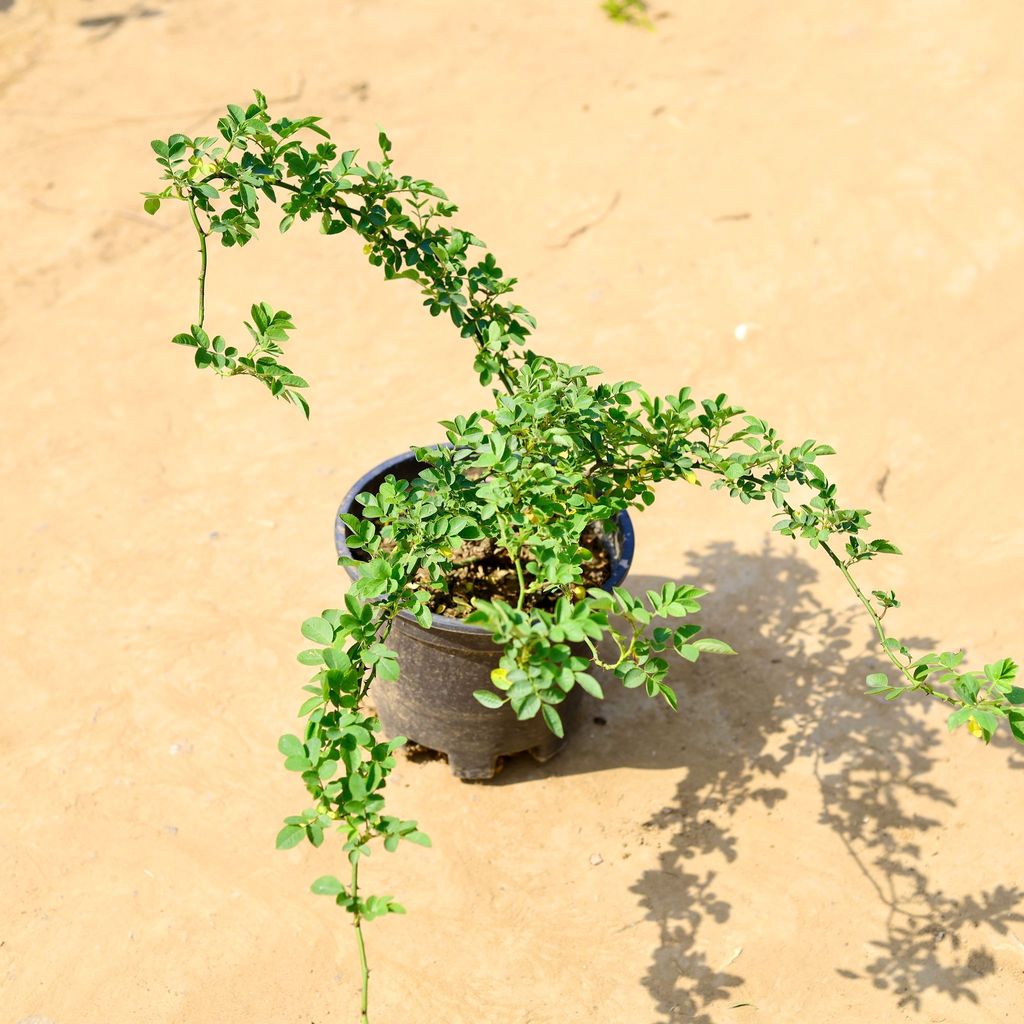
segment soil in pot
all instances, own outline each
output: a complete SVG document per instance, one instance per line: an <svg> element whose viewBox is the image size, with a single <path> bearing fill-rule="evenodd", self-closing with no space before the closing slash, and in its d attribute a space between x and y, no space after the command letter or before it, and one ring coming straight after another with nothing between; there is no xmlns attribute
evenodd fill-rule
<svg viewBox="0 0 1024 1024"><path fill-rule="evenodd" d="M452 557L455 567L446 580L449 591L436 593L430 603L431 612L463 620L471 612L473 598L488 600L501 599L515 607L519 596L519 585L514 566L507 552L489 538L466 542L455 550ZM610 578L611 560L596 527L590 526L580 538L580 546L590 552L591 558L581 565L583 588L600 587ZM552 610L561 594L557 592L529 594L523 604L526 609L538 608Z"/></svg>

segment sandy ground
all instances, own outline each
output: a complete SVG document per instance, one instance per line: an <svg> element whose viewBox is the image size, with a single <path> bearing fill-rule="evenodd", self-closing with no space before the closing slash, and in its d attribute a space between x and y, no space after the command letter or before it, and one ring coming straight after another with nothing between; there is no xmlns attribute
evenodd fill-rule
<svg viewBox="0 0 1024 1024"><path fill-rule="evenodd" d="M275 737L290 728L304 671L293 663L301 618L337 603L345 583L330 546L333 509L353 478L385 456L438 437L435 420L482 404L463 342L423 314L413 288L381 282L351 240L301 231L214 256L209 324L233 337L254 298L291 309L300 328L291 362L315 382L311 423L252 385L200 375L167 339L194 315L194 239L178 210L144 216L138 194L156 181L149 138L211 129L220 107L262 87L282 114L321 113L342 143L367 146L386 125L401 168L438 180L462 205L462 222L488 241L540 319L542 348L657 387L728 393L795 439L816 435L840 449L832 465L850 503L875 508L878 528L907 552L866 575L905 599L896 626L919 644L965 645L976 660L1018 653L1024 529L1019 500L1024 250L1022 8L1015 2L662 3L655 33L611 25L589 0L481 4L452 0L338 1L313 5L162 0L4 0L0 5L0 114L7 154L0 197L4 234L0 305L4 362L0 648L0 1020L14 1024L353 1023L358 979L343 915L306 891L313 877L339 868L336 849L273 851L279 819L304 805L296 779L281 771ZM513 760L494 785L463 786L439 763L401 763L391 800L396 812L419 819L436 844L371 862L374 889L399 894L411 913L369 927L376 1021L519 1024L978 1022L1019 1020L1024 997L1021 752L946 734L942 710L912 699L890 706L862 697L863 675L877 664L867 625L825 561L768 535L765 512L681 485L640 518L634 585L679 578L711 586L705 623L743 653L674 672L684 708L677 716L620 691L550 767Z"/></svg>

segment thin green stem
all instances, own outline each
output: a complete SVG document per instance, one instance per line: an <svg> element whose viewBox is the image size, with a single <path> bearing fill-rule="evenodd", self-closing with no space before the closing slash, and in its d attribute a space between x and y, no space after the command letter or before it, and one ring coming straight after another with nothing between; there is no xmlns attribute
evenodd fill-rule
<svg viewBox="0 0 1024 1024"><path fill-rule="evenodd" d="M369 988L369 970L361 924L361 916L357 908L353 914L353 925L355 929L360 960L362 985L360 1012L360 1024L369 1024L368 1010ZM358 899L358 858L352 862L351 877L351 895L354 902Z"/></svg>
<svg viewBox="0 0 1024 1024"><path fill-rule="evenodd" d="M517 557L513 557L513 563L516 571L519 588L519 594L517 604L517 609L522 610L526 594L526 586L524 572L520 559Z"/></svg>
<svg viewBox="0 0 1024 1024"><path fill-rule="evenodd" d="M819 545L839 570L870 617L876 631L885 656L913 690L935 697L953 708L960 708L965 706L963 701L936 690L928 683L915 679L908 667L899 660L889 644L891 638L886 631L881 618L871 601L864 593L852 575L847 564L839 557L827 542L819 541ZM700 469L722 476L715 466L697 463L693 468ZM796 517L796 511L789 502L783 501L782 506L789 517ZM764 479L751 476L754 481L763 485Z"/></svg>
<svg viewBox="0 0 1024 1024"><path fill-rule="evenodd" d="M616 670L628 657L634 651L637 636L637 632L634 624L634 637L627 648L623 643L624 636L613 628L609 626L608 635L616 645L619 657L615 662L605 662L599 657L597 645L588 637L584 637L584 641L591 651L593 662L603 669L610 671Z"/></svg>
<svg viewBox="0 0 1024 1024"><path fill-rule="evenodd" d="M953 707L958 708L963 706L962 702L946 694L937 691L928 684L913 678L906 665L901 663L892 650L888 642L891 638L886 632L881 619L870 600L863 592L850 572L848 566L841 560L827 543L823 542L819 545L838 568L872 620L885 655L897 670L908 682L913 689L935 697Z"/></svg>
<svg viewBox="0 0 1024 1024"><path fill-rule="evenodd" d="M199 238L200 270L198 280L198 327L203 328L205 319L205 292L208 260L207 251L207 232L203 229L195 206L190 195L186 199L192 221Z"/></svg>
<svg viewBox="0 0 1024 1024"><path fill-rule="evenodd" d="M496 368L497 374L508 394L514 394L515 390L512 382L505 367L500 364L503 363L508 366L507 360L501 357L499 364ZM478 339L478 346L483 352L483 345Z"/></svg>
<svg viewBox="0 0 1024 1024"><path fill-rule="evenodd" d="M527 592L527 588L524 571L519 556L519 546L514 548L507 531L505 522L499 519L498 522L499 538L501 545L507 553L515 569L518 582L519 592L516 606L517 610L522 610Z"/></svg>
<svg viewBox="0 0 1024 1024"><path fill-rule="evenodd" d="M394 620L399 611L397 604L393 604L390 608L386 609L377 627L377 639L379 643L384 644L389 636L394 624ZM357 694L357 701L361 705L377 675L377 666L375 663L362 682Z"/></svg>

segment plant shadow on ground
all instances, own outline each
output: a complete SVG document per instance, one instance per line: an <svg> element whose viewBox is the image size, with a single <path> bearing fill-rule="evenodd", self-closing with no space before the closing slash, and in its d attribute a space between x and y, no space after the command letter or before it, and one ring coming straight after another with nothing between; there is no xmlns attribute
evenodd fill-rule
<svg viewBox="0 0 1024 1024"><path fill-rule="evenodd" d="M568 775L617 767L686 768L672 801L644 821L645 840L662 847L656 869L646 870L633 888L649 920L656 922L661 936L644 980L662 1021L713 1024L712 1012L736 1001L742 976L709 962L700 942L702 921L728 921L732 907L716 890L717 870L693 867L693 858L716 855L723 867L740 861L742 851L729 823L741 806L755 801L770 809L787 798L786 771L797 761L810 765L820 793L819 821L832 829L886 911L885 931L872 942L876 952L868 966L831 965L838 974L890 992L895 1006L917 1010L926 991L940 992L954 1000L978 1001L972 986L995 969L994 959L971 929L983 924L1002 935L1023 918L1024 892L1014 886L950 895L932 886L921 862L920 838L941 823L926 811L956 806L950 794L929 780L941 728L923 722L913 697L886 704L865 694L864 676L883 667L861 615L852 610L837 613L819 604L812 591L818 572L796 552L782 554L767 544L761 553L741 553L730 543L717 543L689 559L694 570L684 581L711 588L701 618L706 634L723 638L740 652L740 658L705 658L695 666L674 665L669 677L681 697L679 715L608 685L605 705L590 704L585 723L607 721L606 726L582 724L570 747L547 767L534 766L526 756L512 759L496 782L506 785L547 774ZM661 587L665 578L630 577L630 590ZM906 640L911 649L934 649L931 640ZM1024 763L1013 751L1010 764L1019 769Z"/></svg>

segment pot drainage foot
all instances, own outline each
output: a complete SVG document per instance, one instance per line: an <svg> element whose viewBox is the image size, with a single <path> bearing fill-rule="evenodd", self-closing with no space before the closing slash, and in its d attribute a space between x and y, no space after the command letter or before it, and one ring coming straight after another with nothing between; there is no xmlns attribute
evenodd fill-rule
<svg viewBox="0 0 1024 1024"><path fill-rule="evenodd" d="M547 762L560 752L564 746L566 741L552 735L550 739L530 749L529 753L537 762L542 764Z"/></svg>
<svg viewBox="0 0 1024 1024"><path fill-rule="evenodd" d="M465 781L482 781L492 779L497 771L496 759L492 757L465 756L449 753L448 758L449 767L454 776Z"/></svg>

